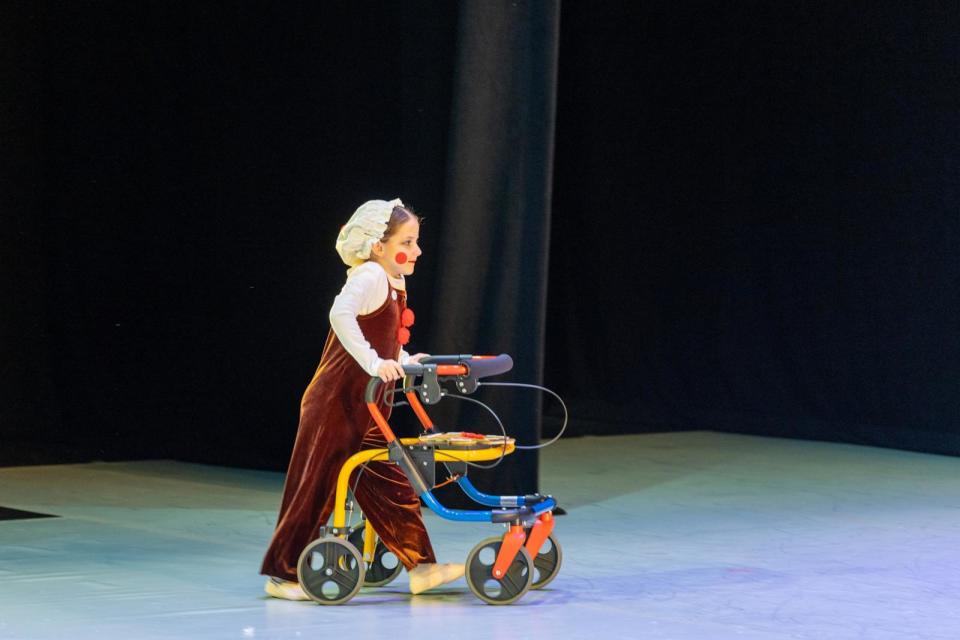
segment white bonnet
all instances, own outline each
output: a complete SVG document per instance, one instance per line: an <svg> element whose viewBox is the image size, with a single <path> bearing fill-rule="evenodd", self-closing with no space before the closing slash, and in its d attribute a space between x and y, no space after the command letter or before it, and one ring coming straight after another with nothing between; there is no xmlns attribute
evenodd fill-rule
<svg viewBox="0 0 960 640"><path fill-rule="evenodd" d="M336 242L336 249L342 260L347 266L354 267L361 264L370 258L372 245L381 240L386 231L390 217L394 208L403 204L399 198L390 201L380 200L370 200L358 207L349 220L341 229Z"/></svg>

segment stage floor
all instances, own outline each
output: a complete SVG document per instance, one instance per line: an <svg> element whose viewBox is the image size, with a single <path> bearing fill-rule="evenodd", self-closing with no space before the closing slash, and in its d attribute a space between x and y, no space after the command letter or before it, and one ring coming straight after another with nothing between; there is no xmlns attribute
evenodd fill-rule
<svg viewBox="0 0 960 640"><path fill-rule="evenodd" d="M0 638L17 640L149 638L458 638L657 638L711 640L730 638L901 639L960 638L960 459L863 447L700 432L566 439L543 452L541 488L557 497L569 513L556 521L565 560L559 576L543 591L531 591L513 606L491 607L472 596L463 579L435 593L408 595L405 574L386 589L364 590L345 606L329 607L268 599L257 571L276 516L283 474L159 461L0 468L0 506L60 517L0 520ZM428 513L426 518L440 561L461 561L477 541L501 531L496 525L450 523Z"/></svg>

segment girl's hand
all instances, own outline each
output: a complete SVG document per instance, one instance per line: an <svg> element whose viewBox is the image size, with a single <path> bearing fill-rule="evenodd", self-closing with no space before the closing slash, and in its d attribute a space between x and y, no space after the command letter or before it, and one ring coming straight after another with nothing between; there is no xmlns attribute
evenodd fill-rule
<svg viewBox="0 0 960 640"><path fill-rule="evenodd" d="M383 382L391 382L402 378L404 374L402 367L396 360L384 360L377 370L377 374Z"/></svg>
<svg viewBox="0 0 960 640"><path fill-rule="evenodd" d="M409 357L408 364L419 364L423 358L427 357L431 354L422 353L418 353Z"/></svg>

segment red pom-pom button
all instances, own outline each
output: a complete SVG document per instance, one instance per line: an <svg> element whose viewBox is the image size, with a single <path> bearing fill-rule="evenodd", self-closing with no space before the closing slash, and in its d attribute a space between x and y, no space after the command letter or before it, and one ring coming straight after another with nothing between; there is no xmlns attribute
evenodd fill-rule
<svg viewBox="0 0 960 640"><path fill-rule="evenodd" d="M413 311L409 308L405 308L401 314L400 321L402 327L409 327L414 325L415 319L415 315Z"/></svg>
<svg viewBox="0 0 960 640"><path fill-rule="evenodd" d="M409 330L404 327L400 327L397 332L397 339L400 345L405 345L409 343L411 335Z"/></svg>

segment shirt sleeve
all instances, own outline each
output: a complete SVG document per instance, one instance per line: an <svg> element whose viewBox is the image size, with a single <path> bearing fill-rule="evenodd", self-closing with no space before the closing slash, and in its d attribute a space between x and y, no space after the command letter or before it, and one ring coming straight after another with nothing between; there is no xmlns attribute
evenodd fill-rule
<svg viewBox="0 0 960 640"><path fill-rule="evenodd" d="M365 338L356 319L358 315L366 314L380 307L388 294L388 287L385 275L379 267L372 269L362 265L351 272L339 295L335 299L329 314L330 324L342 345L369 375L375 375L383 360Z"/></svg>

